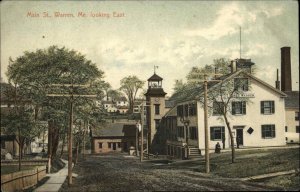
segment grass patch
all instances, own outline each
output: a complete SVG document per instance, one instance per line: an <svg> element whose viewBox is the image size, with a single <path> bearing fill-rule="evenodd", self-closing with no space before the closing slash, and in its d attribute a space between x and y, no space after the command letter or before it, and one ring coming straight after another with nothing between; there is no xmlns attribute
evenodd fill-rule
<svg viewBox="0 0 300 192"><path fill-rule="evenodd" d="M19 170L19 166L17 165L1 165L1 175L7 174L15 172L18 172ZM36 169L36 168L40 166L30 166L22 165L21 167L21 171L26 170Z"/></svg>
<svg viewBox="0 0 300 192"><path fill-rule="evenodd" d="M299 191L300 187L300 183L299 172L298 174L294 174L288 175L279 176L267 179L263 181L259 181L269 186L276 187L281 187L285 189L283 190L290 191Z"/></svg>
<svg viewBox="0 0 300 192"><path fill-rule="evenodd" d="M211 169L211 173L219 176L233 178L240 178L270 173L282 171L286 171L295 169L299 169L299 148L291 148L287 149L266 149L252 150L246 151L240 150L236 151L236 162L231 164L231 152L229 152L218 154L212 154L210 159ZM201 162L198 164L202 165L197 170L201 172L205 172L205 162Z"/></svg>

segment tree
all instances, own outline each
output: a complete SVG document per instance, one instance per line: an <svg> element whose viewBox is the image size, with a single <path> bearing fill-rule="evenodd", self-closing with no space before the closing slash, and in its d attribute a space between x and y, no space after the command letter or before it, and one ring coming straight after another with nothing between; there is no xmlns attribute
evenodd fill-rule
<svg viewBox="0 0 300 192"><path fill-rule="evenodd" d="M207 95L208 102L208 106L210 109L210 114L215 113L215 115L220 115L219 118L221 121L225 121L226 126L229 133L230 141L231 145L232 159L232 163L236 162L235 161L235 157L234 138L232 130L233 130L230 123L230 119L229 115L233 112L233 108L238 104L245 107L247 103L251 103L248 97L239 97L244 93L243 88L245 85L243 81L239 81L232 78L226 80L219 83L215 85L211 85L208 89L208 97ZM239 73L240 74L234 74L238 77L243 77L243 74ZM201 103L205 103L203 97L200 98ZM225 138L225 135L221 136ZM250 89L247 84L248 89Z"/></svg>
<svg viewBox="0 0 300 192"><path fill-rule="evenodd" d="M235 158L234 137L232 132L232 128L230 124L229 114L232 112L232 108L233 102L241 102L245 105L250 102L249 98L243 97L239 97L244 91L240 88L245 86L245 82L241 81L236 81L232 78L228 78L226 81L222 81L221 78L219 83L215 82L208 83L208 106L210 114L216 112L220 115L219 119L225 122L227 129L229 133L231 143L232 159L232 163L235 163ZM176 80L174 88L175 93L185 92L183 90L199 87L199 81L203 82L205 74L207 79L208 78L218 79L216 74L221 74L225 76L229 75L230 71L229 67L230 61L223 58L215 59L213 65L206 65L203 67L193 67L186 77L188 83L185 83L181 80ZM200 96L200 103L204 104L204 98ZM242 73L237 73L234 75L240 75L242 78ZM204 86L201 82L200 86ZM247 88L250 89L250 87Z"/></svg>
<svg viewBox="0 0 300 192"><path fill-rule="evenodd" d="M60 98L50 98L46 95L50 93L61 94L68 94L72 93L77 94L94 92L98 95L102 95L102 91L97 91L100 87L83 88L79 87L59 86L55 86L53 85L76 84L85 84L94 85L93 83L97 81L101 81L103 74L92 61L86 59L85 56L74 50L69 50L64 47L60 48L56 46L52 46L47 49L39 49L34 52L24 52L24 55L10 61L7 74L9 80L18 86L24 87L25 93L35 106L43 108L44 117L48 122L48 130L50 149L47 151L51 154L56 155L60 129L65 129L68 116L70 97ZM87 99L83 98L79 98L74 101L75 106L82 105Z"/></svg>
<svg viewBox="0 0 300 192"><path fill-rule="evenodd" d="M108 102L109 98L109 92L111 89L111 85L107 82L103 82L102 86L104 91L105 91L106 99Z"/></svg>
<svg viewBox="0 0 300 192"><path fill-rule="evenodd" d="M135 76L129 76L122 79L121 79L120 83L121 85L120 90L121 90L125 93L128 98L129 104L129 113L132 113L133 111L134 102L137 94L138 90L142 88L145 82L139 79Z"/></svg>
<svg viewBox="0 0 300 192"><path fill-rule="evenodd" d="M108 91L108 94L111 99L113 102L121 98L123 95L120 91L111 89L111 90Z"/></svg>
<svg viewBox="0 0 300 192"><path fill-rule="evenodd" d="M224 58L220 58L218 59L214 59L212 64L211 65L199 66L192 67L187 76L186 77L186 83L181 79L176 79L175 81L174 88L173 86L174 93L182 92L188 89L191 89L199 86L199 80L204 80L204 75L202 74L207 74L207 78L215 78L215 73L217 74L221 74L225 75L230 73L230 67L229 69L230 62L231 61Z"/></svg>
<svg viewBox="0 0 300 192"><path fill-rule="evenodd" d="M33 138L39 135L42 131L36 121L35 117L34 108L30 101L23 95L24 91L21 87L17 87L10 84L7 84L3 94L7 99L9 103L9 107L4 111L1 110L1 127L3 127L3 133L11 135L15 135L17 136L16 140L19 146L19 170L21 170L21 160L23 156L23 151L25 143L31 142Z"/></svg>

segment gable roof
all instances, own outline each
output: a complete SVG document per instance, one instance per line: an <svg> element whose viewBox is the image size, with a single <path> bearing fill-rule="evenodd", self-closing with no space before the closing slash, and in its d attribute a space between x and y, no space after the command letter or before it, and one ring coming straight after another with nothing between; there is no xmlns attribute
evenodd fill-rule
<svg viewBox="0 0 300 192"><path fill-rule="evenodd" d="M162 78L161 77L154 73L148 80L149 81L161 81L164 79Z"/></svg>
<svg viewBox="0 0 300 192"><path fill-rule="evenodd" d="M103 123L103 124L96 126L92 128L92 137L135 137L136 128L136 124L134 123Z"/></svg>
<svg viewBox="0 0 300 192"><path fill-rule="evenodd" d="M287 98L285 98L285 108L294 108L299 109L299 91L286 91L285 93L287 94Z"/></svg>
<svg viewBox="0 0 300 192"><path fill-rule="evenodd" d="M287 95L283 92L277 89L263 81L248 73L243 70L238 70L233 73L227 74L216 79L218 80L222 80L219 82L215 81L209 82L207 84L207 89L208 91L219 85L223 82L229 81L230 80L242 74L245 75L261 84L267 88L275 92L281 96L282 97L286 97ZM183 90L185 91L178 92L172 95L169 100L173 101L176 103L189 101L198 99L203 93L204 92L203 83L202 81L199 86L188 89Z"/></svg>

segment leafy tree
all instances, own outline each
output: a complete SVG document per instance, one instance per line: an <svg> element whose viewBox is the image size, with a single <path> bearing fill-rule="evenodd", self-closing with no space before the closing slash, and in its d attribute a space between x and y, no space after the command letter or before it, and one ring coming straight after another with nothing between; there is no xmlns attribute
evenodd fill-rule
<svg viewBox="0 0 300 192"><path fill-rule="evenodd" d="M108 94L112 101L115 101L121 98L123 95L120 91L116 90L110 90L109 89Z"/></svg>
<svg viewBox="0 0 300 192"><path fill-rule="evenodd" d="M232 114L233 106L233 102L237 102L244 103L241 105L246 105L246 104L251 102L248 97L239 97L245 92L240 88L244 86L243 82L241 81L235 81L233 77L229 79L221 82L213 86L211 85L208 89L207 99L208 101L208 106L210 114L217 113L215 114L219 115L219 120L225 122L229 134L230 144L231 142L232 163L236 162L235 161L235 157L234 138L232 130L232 126L230 122L230 115ZM204 97L200 97L200 101L203 105L204 101ZM241 74L236 77L242 78L244 74ZM222 135L222 136L225 141L225 135ZM247 88L250 89L250 87Z"/></svg>
<svg viewBox="0 0 300 192"><path fill-rule="evenodd" d="M64 47L60 48L56 46L52 46L47 49L39 49L34 52L25 51L23 55L13 60L11 59L8 68L7 76L10 81L19 86L24 88L26 94L31 100L34 105L43 109L44 115L43 114L44 120L48 120L48 127L49 143L52 145L49 151L51 157L56 155L59 137L59 133L61 129L66 129L68 120L70 97L48 97L47 94L55 93L56 94L63 94L67 95L71 93L79 95L82 94L89 94L93 93L98 95L98 98L103 96L103 92L99 86L95 85L95 82L102 82L103 72L98 69L95 64L85 58L85 56L74 50L69 50ZM77 97L74 100L74 105L77 106L83 105L90 98L83 98ZM81 87L61 86L65 84L72 84L79 85L87 84L91 87Z"/></svg>
<svg viewBox="0 0 300 192"><path fill-rule="evenodd" d="M109 92L111 89L111 85L107 82L103 82L102 86L104 91L105 91L106 98L107 102L109 98Z"/></svg>
<svg viewBox="0 0 300 192"><path fill-rule="evenodd" d="M250 98L238 97L244 92L236 87L244 87L243 82L234 81L233 79L226 81L221 81L219 78L220 82L217 84L216 82L208 83L208 104L209 112L213 114L213 110L219 111L219 119L225 122L227 128L230 136L232 156L232 162L235 162L235 156L234 139L230 122L229 116L232 111L232 101L238 101L247 103L251 103L249 99ZM205 75L207 79L218 79L219 74L226 75L230 74L230 70L229 65L230 65L230 61L223 58L215 59L212 65L206 65L203 67L193 67L186 77L188 83L185 83L181 80L176 80L174 88L173 88L175 93L183 92L188 89L191 89L196 87L203 86L203 82ZM200 101L203 105L204 101L204 97L200 97ZM202 82L199 85L199 81Z"/></svg>
<svg viewBox="0 0 300 192"><path fill-rule="evenodd" d="M8 102L9 106L6 110L1 110L1 127L3 127L3 133L11 135L17 135L16 140L19 146L19 170L21 170L21 160L23 156L23 152L25 143L29 143L37 136L42 132L35 120L34 108L29 100L23 95L24 91L21 87L14 87L11 84L7 84L5 89L3 93Z"/></svg>
<svg viewBox="0 0 300 192"><path fill-rule="evenodd" d="M133 111L134 102L138 91L142 88L145 82L139 79L138 77L134 76L129 76L122 79L121 79L120 83L121 85L120 90L121 90L125 93L128 98L129 104L129 113L132 113Z"/></svg>

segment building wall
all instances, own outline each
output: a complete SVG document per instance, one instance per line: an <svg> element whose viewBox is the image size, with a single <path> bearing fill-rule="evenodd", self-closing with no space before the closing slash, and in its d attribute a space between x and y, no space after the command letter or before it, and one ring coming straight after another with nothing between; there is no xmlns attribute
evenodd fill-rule
<svg viewBox="0 0 300 192"><path fill-rule="evenodd" d="M148 100L149 104L150 102L150 107L147 109L150 109L149 119L150 123L150 133L149 138L151 142L151 144L156 133L155 121L156 119L161 120L162 118L165 114L165 99L164 97L149 97ZM155 104L159 104L159 111L160 111L159 115L156 115L155 112ZM158 98L158 100L156 99Z"/></svg>
<svg viewBox="0 0 300 192"><path fill-rule="evenodd" d="M99 138L95 138L93 139L94 153L100 153L115 152L119 152L128 151L130 147L131 146L135 146L135 137L131 137L133 138L111 138L107 139L103 138L104 139ZM118 144L116 144L116 150L113 150L113 144L111 144L111 146L109 149L108 143L115 143L120 143L120 147L118 147ZM123 143L127 143L127 151L125 148L125 144ZM99 143L102 143L102 148L99 147Z"/></svg>
<svg viewBox="0 0 300 192"><path fill-rule="evenodd" d="M299 142L299 133L296 133L296 126L299 126L299 120L295 120L296 114L297 111L299 114L299 109L286 109L285 112L286 122L287 132L285 132L285 136L287 140L286 140L288 143Z"/></svg>
<svg viewBox="0 0 300 192"><path fill-rule="evenodd" d="M263 86L255 81L251 81L252 90L248 92L254 93L254 98L250 98L250 102L247 103L246 110L246 115L233 115L229 114L228 117L232 129L233 126L244 126L243 133L244 146L252 147L257 146L276 146L285 145L284 131L285 123L285 117L283 114L285 113L284 104L284 98L280 98L279 94L272 90ZM225 121L220 116L216 116L208 115L209 141L209 148L214 149L217 142L219 142L222 146L222 141L210 141L210 126L225 126L225 147L229 147L230 145L229 133L226 126ZM199 101L197 105L198 111L198 133L199 147L201 150L205 148L204 131L204 111ZM260 102L265 100L274 100L275 104L275 113L270 115L261 114L260 109ZM275 128L276 134L275 138L271 138L267 139L262 138L261 129L261 124L275 124ZM247 131L250 127L254 130L252 134L249 134ZM234 129L233 132L237 132ZM234 137L234 141L236 140Z"/></svg>

